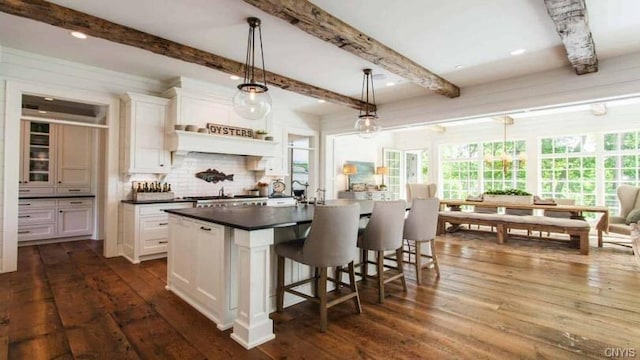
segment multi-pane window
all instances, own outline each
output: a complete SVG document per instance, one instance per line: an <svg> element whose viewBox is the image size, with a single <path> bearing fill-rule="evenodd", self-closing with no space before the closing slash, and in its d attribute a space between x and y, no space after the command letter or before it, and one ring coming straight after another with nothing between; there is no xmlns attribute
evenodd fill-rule
<svg viewBox="0 0 640 360"><path fill-rule="evenodd" d="M428 179L429 159L428 152L425 150L421 152L420 170L422 175L423 183L427 179Z"/></svg>
<svg viewBox="0 0 640 360"><path fill-rule="evenodd" d="M596 137L592 135L578 135L574 136L563 136L541 139L540 170L540 193L541 197L575 199L576 203L586 205L596 205Z"/></svg>
<svg viewBox="0 0 640 360"><path fill-rule="evenodd" d="M386 177L387 181L385 185L387 185L387 189L393 196L393 198L400 198L401 186L401 151L397 150L388 149L384 149L383 153L385 166L389 168L389 173Z"/></svg>
<svg viewBox="0 0 640 360"><path fill-rule="evenodd" d="M603 160L604 168L604 194L605 206L609 207L613 214L619 214L619 204L616 192L617 188L622 184L626 184L640 186L640 131L629 131L631 132L609 133L604 134L604 156Z"/></svg>
<svg viewBox="0 0 640 360"><path fill-rule="evenodd" d="M526 141L508 141L506 142L493 142L466 144L444 145L440 146L442 174L441 184L444 198L465 198L470 195L478 195L488 190L507 189L513 188L526 190L526 171L524 159L520 154L524 154L526 149Z"/></svg>

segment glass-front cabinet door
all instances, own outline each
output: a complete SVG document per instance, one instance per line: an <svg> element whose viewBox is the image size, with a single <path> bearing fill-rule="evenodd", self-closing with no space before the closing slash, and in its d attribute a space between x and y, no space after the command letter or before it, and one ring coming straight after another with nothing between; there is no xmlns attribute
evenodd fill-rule
<svg viewBox="0 0 640 360"><path fill-rule="evenodd" d="M54 135L54 126L47 122L23 122L23 152L21 161L22 173L19 183L20 187L29 187L50 186L54 186L53 171L52 173L54 157L53 151Z"/></svg>

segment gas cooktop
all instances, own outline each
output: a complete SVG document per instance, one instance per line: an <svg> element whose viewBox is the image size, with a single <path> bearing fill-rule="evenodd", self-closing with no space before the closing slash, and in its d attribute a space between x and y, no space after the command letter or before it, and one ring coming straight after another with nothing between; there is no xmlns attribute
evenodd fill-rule
<svg viewBox="0 0 640 360"><path fill-rule="evenodd" d="M262 197L258 195L236 195L234 196L191 196L185 197L182 199L189 200L199 201L204 200L216 200L237 199L252 199L265 198L266 200L266 196Z"/></svg>

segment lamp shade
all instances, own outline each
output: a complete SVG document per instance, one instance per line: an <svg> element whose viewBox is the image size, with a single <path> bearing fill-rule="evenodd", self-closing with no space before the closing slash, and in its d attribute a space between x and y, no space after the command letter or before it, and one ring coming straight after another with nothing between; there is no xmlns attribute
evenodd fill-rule
<svg viewBox="0 0 640 360"><path fill-rule="evenodd" d="M376 168L376 174L379 175L388 175L389 173L389 168L387 167L381 166Z"/></svg>
<svg viewBox="0 0 640 360"><path fill-rule="evenodd" d="M353 164L345 164L344 166L343 164L343 169L342 171L344 175L353 175L357 174L357 169L355 165Z"/></svg>

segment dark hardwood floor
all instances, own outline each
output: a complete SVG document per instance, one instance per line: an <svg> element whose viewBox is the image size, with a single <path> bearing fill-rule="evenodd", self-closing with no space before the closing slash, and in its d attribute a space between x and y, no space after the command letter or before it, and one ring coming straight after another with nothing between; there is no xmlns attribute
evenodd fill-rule
<svg viewBox="0 0 640 360"><path fill-rule="evenodd" d="M135 266L122 258L105 259L101 255L102 242L84 241L19 248L19 270L0 277L0 359L285 359L354 359L541 358L554 359L611 357L615 349L632 349L637 357L640 350L640 267L636 265L629 249L610 245L600 249L592 247L590 256L581 256L561 242L521 240L511 240L505 245L496 245L494 235L467 231L440 237L438 244L442 275L438 282L430 271L425 270L425 284L416 287L411 266L406 265L409 290L403 294L399 285L389 284L384 305L377 304L377 292L372 281L360 285L364 314L355 316L352 302L346 302L329 310L329 332L319 333L318 314L315 305L305 302L274 314L276 339L247 352L230 338L230 331L219 332L214 324L165 289L166 260L153 260Z"/></svg>

